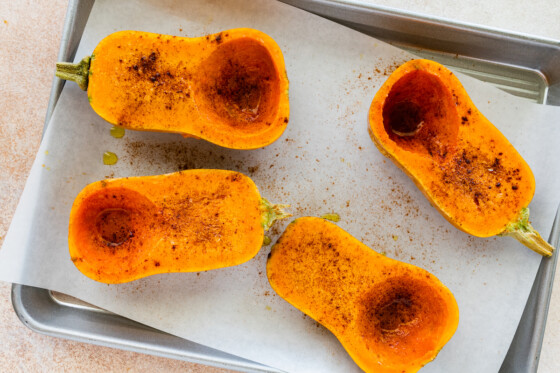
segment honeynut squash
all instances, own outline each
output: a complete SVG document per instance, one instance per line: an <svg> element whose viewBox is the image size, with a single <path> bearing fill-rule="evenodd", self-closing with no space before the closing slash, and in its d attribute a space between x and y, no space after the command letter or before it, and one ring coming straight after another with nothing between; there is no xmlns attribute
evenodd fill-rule
<svg viewBox="0 0 560 373"><path fill-rule="evenodd" d="M289 120L288 82L282 52L273 39L259 30L240 28L201 37L189 38L135 31L122 31L109 35L99 43L91 56L86 57L78 64L58 63L56 75L60 78L75 81L87 93L92 109L108 122L128 129L178 133L188 137L200 138L224 147L238 149L253 149L269 145L281 136Z"/></svg>
<svg viewBox="0 0 560 373"><path fill-rule="evenodd" d="M465 232L478 237L511 236L543 256L551 256L554 250L529 223L529 204L533 197L535 189L535 181L531 170L522 157L505 137L474 105L456 76L449 70L438 63L428 60L411 60L394 71L375 95L369 111L369 129L372 140L382 154L389 158L408 175L429 200L451 224Z"/></svg>

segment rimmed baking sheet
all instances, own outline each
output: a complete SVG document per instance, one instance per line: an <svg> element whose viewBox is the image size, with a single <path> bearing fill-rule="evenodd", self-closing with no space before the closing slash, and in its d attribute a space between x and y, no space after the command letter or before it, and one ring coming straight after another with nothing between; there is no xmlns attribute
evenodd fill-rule
<svg viewBox="0 0 560 373"><path fill-rule="evenodd" d="M423 45L418 44L405 46L418 54L439 60L452 66L462 68L464 72L470 73L494 82L513 93L522 93L521 96L550 104L558 104L551 101L554 96L549 94L550 89L557 84L548 76L538 70L525 66L509 66L501 60L482 60L480 56L458 55L453 55L448 51L438 51L434 45L427 44ZM375 8L367 8L369 18L374 13L378 19L370 18L368 22L376 23L378 32L379 24L385 24L380 21L392 16L384 12L375 13ZM332 11L327 2L297 2L312 6L322 5L324 11ZM344 15L354 15L359 18L364 15L358 10L344 9ZM497 43L505 38L511 41L522 42L522 40L518 40L512 35L507 36L501 35ZM455 30L463 39L469 35L468 30ZM77 2L76 11L87 8L84 2ZM410 30L414 30L413 23L410 19L404 24ZM399 23L395 23L396 18L391 21L395 28L399 28ZM384 35L390 35L394 30L386 29ZM408 36L418 39L418 33L413 33ZM549 51L555 52L553 46L548 45ZM367 29L367 24L362 24L360 28ZM348 19L341 19L345 22L356 22ZM63 306L70 308L71 302ZM122 339L123 344L130 343ZM547 43L542 43L543 49ZM532 40L531 45L536 44ZM553 263L552 260L545 263ZM424 31L427 26L423 25ZM543 284L545 290L547 285ZM15 291L16 296L19 291ZM135 341L130 341L133 345ZM91 339L95 341L96 337ZM244 366L240 365L238 369Z"/></svg>

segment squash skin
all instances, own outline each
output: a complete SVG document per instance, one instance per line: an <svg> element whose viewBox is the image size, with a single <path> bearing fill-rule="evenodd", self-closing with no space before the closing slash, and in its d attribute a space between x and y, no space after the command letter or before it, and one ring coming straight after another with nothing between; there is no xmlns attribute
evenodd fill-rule
<svg viewBox="0 0 560 373"><path fill-rule="evenodd" d="M137 130L180 133L188 137L201 138L224 147L239 149L254 149L268 145L281 136L287 125L289 117L288 82L282 52L272 38L262 32L251 29L234 29L202 37L188 38L134 31L123 31L112 34L103 39L94 50L90 63L88 86L88 97L93 110L110 123L130 129Z"/></svg>
<svg viewBox="0 0 560 373"><path fill-rule="evenodd" d="M421 268L391 259L377 253L334 224L319 218L305 217L295 220L286 230L272 249L267 262L267 275L272 288L283 298L295 307L327 328L333 333L360 368L367 372L397 373L418 371L421 367L432 360L453 335L458 325L459 315L457 304L452 294L437 278Z"/></svg>
<svg viewBox="0 0 560 373"><path fill-rule="evenodd" d="M77 268L88 277L104 283L122 283L159 273L176 272L195 272L236 265L249 260L256 255L263 243L264 231L262 225L261 198L256 186L251 179L237 172L218 170L190 170L164 175L112 179L95 182L85 187L76 198L71 211L68 236L70 256Z"/></svg>
<svg viewBox="0 0 560 373"><path fill-rule="evenodd" d="M369 132L377 148L407 174L428 199L450 223L462 231L478 237L488 237L504 233L508 224L517 220L521 211L529 205L535 190L535 179L528 165L500 131L491 124L474 105L459 81L451 71L436 62L427 60L412 60L399 67L387 80L374 97L369 113ZM400 136L392 132L399 118L404 122L424 121L422 128L414 136Z"/></svg>

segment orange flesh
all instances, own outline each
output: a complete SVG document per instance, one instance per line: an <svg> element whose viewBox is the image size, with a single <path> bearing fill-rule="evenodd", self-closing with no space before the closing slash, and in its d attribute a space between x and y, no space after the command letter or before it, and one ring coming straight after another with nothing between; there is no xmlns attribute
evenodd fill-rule
<svg viewBox="0 0 560 373"><path fill-rule="evenodd" d="M533 197L535 185L534 178L530 168L509 142L475 107L457 78L443 66L429 60L413 60L398 68L376 94L369 112L370 133L374 142L381 152L390 158L407 173L438 210L456 227L475 236L488 237L502 233L509 222L516 221L522 208L527 207Z"/></svg>
<svg viewBox="0 0 560 373"><path fill-rule="evenodd" d="M267 274L272 288L285 300L333 332L359 367L368 372L414 372L433 359L454 333L458 324L458 308L453 295L437 278L421 268L388 258L375 252L335 225L322 219L306 217L295 220L286 230L272 250L267 263Z"/></svg>
<svg viewBox="0 0 560 373"><path fill-rule="evenodd" d="M247 29L235 29L195 39L132 31L124 31L111 34L100 42L93 54L90 67L88 94L92 108L102 117L109 122L129 129L180 133L186 136L198 137L225 147L241 149L252 149L270 144L282 134L287 124L289 115L288 84L281 50L271 38L257 30Z"/></svg>
<svg viewBox="0 0 560 373"><path fill-rule="evenodd" d="M194 272L236 265L251 259L258 251L262 245L264 235L261 223L260 196L254 183L247 177L236 172L216 170L191 170L166 175L105 180L88 185L76 198L70 215L69 238L70 255L75 265L87 276L95 280L107 283L121 283L158 273L175 272Z"/></svg>

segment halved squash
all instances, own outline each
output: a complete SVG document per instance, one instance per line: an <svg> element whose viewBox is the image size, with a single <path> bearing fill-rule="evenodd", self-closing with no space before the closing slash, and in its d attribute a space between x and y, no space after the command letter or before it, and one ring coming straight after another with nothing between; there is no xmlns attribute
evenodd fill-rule
<svg viewBox="0 0 560 373"><path fill-rule="evenodd" d="M305 217L297 219L289 225L272 249L267 262L267 275L272 288L289 303L327 328L335 335L352 358L365 372L390 373L402 373L415 372L433 359L453 335L458 325L459 313L457 304L451 292L434 276L421 268L380 255L334 224L319 218Z"/></svg>
<svg viewBox="0 0 560 373"><path fill-rule="evenodd" d="M80 64L57 63L57 77L76 81L82 89L87 90L91 106L106 121L128 129L179 133L189 137L201 138L224 147L239 149L253 149L268 145L280 137L287 125L289 117L288 82L282 52L274 40L262 32L252 29L243 28L224 31L217 34L194 38L180 37L135 31L122 31L109 35L99 43L90 57L85 57Z"/></svg>
<svg viewBox="0 0 560 373"><path fill-rule="evenodd" d="M94 280L106 283L123 283L158 273L179 272L196 272L237 265L250 260L262 248L265 230L269 228L275 220L289 216L281 210L286 205L272 205L260 196L256 186L250 178L238 172L219 170L190 170L163 175L104 180L87 185L75 199L70 215L69 230L69 249L71 259L81 272Z"/></svg>
<svg viewBox="0 0 560 373"><path fill-rule="evenodd" d="M533 229L528 220L529 214L528 206L534 194L535 180L531 170L522 157L505 137L474 105L456 76L449 70L438 63L428 60L411 60L395 70L375 95L369 111L369 129L372 140L379 150L405 172L430 201L451 224L467 233L480 237L488 237L496 235L510 235L541 255L550 256L554 249Z"/></svg>

